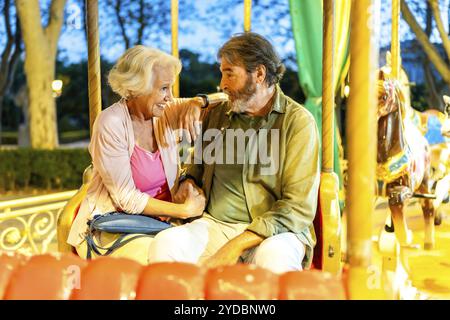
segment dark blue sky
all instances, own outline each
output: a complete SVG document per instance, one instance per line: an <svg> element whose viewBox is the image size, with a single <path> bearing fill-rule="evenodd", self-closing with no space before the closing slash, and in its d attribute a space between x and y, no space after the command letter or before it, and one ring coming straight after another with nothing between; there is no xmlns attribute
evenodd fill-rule
<svg viewBox="0 0 450 320"><path fill-rule="evenodd" d="M239 5L233 8L228 8L229 12L221 12L222 18L232 17L236 22L233 29L226 36L221 31L219 23L214 24L215 17L206 15L207 9L221 0L180 0L180 7L183 3L191 3L195 8L194 12L180 16L179 45L180 49L185 48L200 54L203 60L214 61L217 50L224 41L232 34L243 30L243 5ZM60 53L59 58L67 62L77 62L87 57L85 40L81 24L81 11L75 0L67 0L65 27L59 42ZM274 44L282 57L295 54L294 39L284 37L277 37L273 30L274 26L267 23L272 12L267 11L262 14L252 17L252 30L269 38ZM390 0L380 0L380 5L382 9L381 17L384 21L380 26L380 36L379 41L381 46L389 46L390 36ZM124 42L101 41L101 53L107 60L114 61L124 52ZM170 52L171 37L169 33L159 41L150 43L148 39L143 44L156 47L165 51ZM401 19L400 31L402 40L408 40L413 37L406 23ZM278 21L278 25L284 28L290 28L291 23L290 17ZM448 10L441 10L442 18L446 27L448 27ZM448 8L450 0L439 0L441 8ZM101 40L111 34L105 30L101 30ZM0 18L0 34L4 34L3 20ZM5 38L0 37L0 50L3 46ZM289 0L280 3L288 8ZM439 39L436 31L432 41ZM423 18L418 17L419 23L424 24ZM270 3L270 0L260 0L266 2ZM199 19L200 16L209 21ZM49 0L39 0L43 3ZM424 0L422 5L426 5Z"/></svg>

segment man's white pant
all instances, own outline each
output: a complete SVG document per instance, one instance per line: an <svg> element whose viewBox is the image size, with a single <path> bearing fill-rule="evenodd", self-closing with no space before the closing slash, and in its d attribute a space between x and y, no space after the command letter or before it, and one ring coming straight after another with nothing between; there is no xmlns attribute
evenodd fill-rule
<svg viewBox="0 0 450 320"><path fill-rule="evenodd" d="M201 263L213 255L225 244L230 240L245 231L248 225L244 223L227 223L216 219L204 213L203 217L192 222L184 225L167 229L161 232L155 237L150 245L149 258L149 263L162 262L178 262ZM302 263L305 253L305 246L294 233L285 232L266 239L258 246L244 252L241 257L242 262L252 263L276 273L283 273L289 271L302 270Z"/></svg>

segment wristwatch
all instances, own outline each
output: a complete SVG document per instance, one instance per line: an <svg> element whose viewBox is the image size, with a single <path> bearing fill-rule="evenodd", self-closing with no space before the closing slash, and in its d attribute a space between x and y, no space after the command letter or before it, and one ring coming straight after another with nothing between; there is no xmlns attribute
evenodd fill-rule
<svg viewBox="0 0 450 320"><path fill-rule="evenodd" d="M207 108L209 105L209 99L207 94L198 94L195 96L203 98L205 101L205 105L200 108L204 109Z"/></svg>
<svg viewBox="0 0 450 320"><path fill-rule="evenodd" d="M196 178L189 174L184 173L180 175L178 182L180 184L186 180L189 179L193 180L195 183L197 185L201 187L202 184L200 182L200 184L198 183Z"/></svg>

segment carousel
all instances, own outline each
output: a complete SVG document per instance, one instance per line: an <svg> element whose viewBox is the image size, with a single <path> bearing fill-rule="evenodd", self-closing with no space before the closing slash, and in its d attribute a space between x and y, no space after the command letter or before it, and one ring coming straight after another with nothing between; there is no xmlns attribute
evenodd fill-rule
<svg viewBox="0 0 450 320"><path fill-rule="evenodd" d="M317 241L312 269L276 275L264 269L245 264L209 269L186 263L161 263L142 265L135 261L110 255L91 260L80 258L66 241L72 223L89 186L92 167L86 169L81 187L65 204L57 219L56 228L57 250L43 254L24 254L13 249L0 251L0 300L29 299L83 300L88 299L242 300L399 299L450 299L450 224L446 218L450 186L450 151L449 146L450 126L447 110L443 113L434 110L423 113L414 110L410 100L409 80L401 67L399 34L400 0L392 0L392 24L391 49L382 68L378 68L378 50L375 34L376 13L370 0L346 1L323 0L322 90L321 95L322 160L318 207L314 223ZM100 57L98 21L98 0L87 1L89 107L91 128L101 109ZM335 117L336 78L350 89L346 106L346 162L335 153L336 140L341 143ZM346 60L338 70L336 61L341 59L342 49L335 30L342 30L335 21L347 18L349 47ZM172 0L172 55L178 58L178 0ZM244 0L244 31L251 31L251 0ZM334 165L337 160L346 164L344 191L341 186ZM178 78L174 87L174 96L180 95ZM8 206L0 203L0 211Z"/></svg>

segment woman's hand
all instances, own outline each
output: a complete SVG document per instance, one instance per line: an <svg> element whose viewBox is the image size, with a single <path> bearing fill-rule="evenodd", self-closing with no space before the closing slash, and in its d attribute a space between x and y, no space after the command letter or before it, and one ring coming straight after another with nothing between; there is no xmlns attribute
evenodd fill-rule
<svg viewBox="0 0 450 320"><path fill-rule="evenodd" d="M148 203L144 209L143 214L151 216L164 217L169 217L181 219L185 219L195 217L202 215L206 203L206 199L202 189L198 188L192 179L188 179L181 184L180 184L179 188L173 199L174 202L169 202L149 197Z"/></svg>
<svg viewBox="0 0 450 320"><path fill-rule="evenodd" d="M186 103L186 107L181 109L181 115L180 113L178 127L183 130L183 135L185 135L188 142L189 143L196 140L201 133L201 125L200 127L201 119L201 109L205 103L202 97L196 97L189 99Z"/></svg>
<svg viewBox="0 0 450 320"><path fill-rule="evenodd" d="M194 187L193 183L186 183L185 186L186 197L183 204L183 209L179 217L183 219L195 217L202 215L205 208L206 203L206 199L202 190L198 188Z"/></svg>

